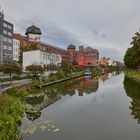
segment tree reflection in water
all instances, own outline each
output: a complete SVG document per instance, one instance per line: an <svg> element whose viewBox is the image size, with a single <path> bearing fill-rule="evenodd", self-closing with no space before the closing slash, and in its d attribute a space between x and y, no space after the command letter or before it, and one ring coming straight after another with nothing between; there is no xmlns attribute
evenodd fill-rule
<svg viewBox="0 0 140 140"><path fill-rule="evenodd" d="M59 128L57 128L52 120L51 121L46 117L44 118L40 115L42 115L42 110L53 104L65 96L78 96L80 97L85 95L86 94L91 94L97 92L97 91L99 87L99 79L103 81L107 80L108 79L110 74L105 74L98 77L87 78L81 77L71 80L56 84L43 88L42 90L37 93L33 93L26 96L25 101L25 107L26 119L29 119L24 122L27 122L23 125L22 130L23 134L27 133L32 134L36 132L39 128L41 131L45 131L45 130L54 132L58 132L59 130ZM111 74L111 77L114 76L118 75L120 73L115 73ZM44 115L47 116L47 115L48 114Z"/></svg>
<svg viewBox="0 0 140 140"><path fill-rule="evenodd" d="M126 92L127 96L128 96L132 99L131 104L131 106L129 107L131 111L131 116L132 114L133 118L137 120L138 124L140 124L140 83L133 80L134 79L130 79L126 77L124 79L124 88Z"/></svg>
<svg viewBox="0 0 140 140"><path fill-rule="evenodd" d="M30 95L26 97L25 102L26 107L25 111L28 119L32 121L33 121L40 117L41 115L41 110L52 104L62 98L62 96L67 96L65 95L73 96L78 93L78 96L82 96L85 94L89 94L93 93L97 91L99 87L99 79L103 81L109 79L109 75L114 76L118 75L121 73L119 72L114 72L111 74L106 73L98 77L87 78L81 77L68 81L63 82L46 87L41 91L37 93L33 94L30 94Z"/></svg>
<svg viewBox="0 0 140 140"><path fill-rule="evenodd" d="M79 96L83 96L84 92L85 94L89 94L97 91L99 86L99 79L98 77L86 79L82 78L84 77L79 77L79 78L64 82L60 83L50 86L47 87L43 89L44 90L39 92L41 93L35 94L30 94L30 95L26 97L25 102L26 106L25 110L27 118L32 121L33 121L40 117L41 113L41 110L52 104L62 98L62 96L68 95L72 96L76 94L77 92L75 91L78 91L78 94Z"/></svg>

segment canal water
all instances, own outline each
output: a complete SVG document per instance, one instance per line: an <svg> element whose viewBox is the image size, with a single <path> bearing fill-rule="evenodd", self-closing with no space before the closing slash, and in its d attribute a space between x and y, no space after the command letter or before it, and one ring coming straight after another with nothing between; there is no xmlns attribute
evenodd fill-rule
<svg viewBox="0 0 140 140"><path fill-rule="evenodd" d="M140 138L140 83L137 83L130 79L125 78L124 73L117 73L115 72L111 74L106 74L99 77L91 78L79 78L69 81L57 84L44 89L38 93L32 94L26 97L25 102L26 107L25 116L23 120L22 119L21 129L23 140L139 140Z"/></svg>

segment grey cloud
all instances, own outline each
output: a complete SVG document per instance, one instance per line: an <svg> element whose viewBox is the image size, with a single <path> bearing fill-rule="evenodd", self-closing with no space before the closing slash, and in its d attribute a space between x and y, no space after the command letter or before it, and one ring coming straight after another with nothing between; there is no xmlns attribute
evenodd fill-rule
<svg viewBox="0 0 140 140"><path fill-rule="evenodd" d="M103 36L102 37L105 39L107 36L105 33L101 35Z"/></svg>
<svg viewBox="0 0 140 140"><path fill-rule="evenodd" d="M94 30L93 33L96 37L98 34L98 30Z"/></svg>
<svg viewBox="0 0 140 140"><path fill-rule="evenodd" d="M110 55L111 57L115 57L120 59L120 54L122 58L123 54L130 45L131 38L135 32L139 29L140 25L139 26L140 20L139 16L140 10L140 0L119 0L115 1L111 0L82 0L38 0L40 1L29 0L26 2L23 0L0 0L1 5L4 9L6 14L5 17L9 20L14 23L15 27L15 31L18 32L24 33L27 26L31 25L33 23L38 26L42 28L43 32L43 40L54 43L61 46L65 46L70 43L79 44L84 43L90 46L94 46L95 40L97 44L102 44L97 48L102 50L102 45L104 40L104 46L109 45L106 43L112 44L111 49L116 49L116 45L119 52L112 55L113 51L110 51L110 48L107 47L104 51L104 54Z"/></svg>
<svg viewBox="0 0 140 140"><path fill-rule="evenodd" d="M65 30L60 28L61 27L49 25L45 27L42 27L43 33L42 38L43 36L43 40L44 40L51 43L52 42L57 45L58 44L59 46L63 46L65 49L69 44L73 43L71 44L79 45L83 43L77 39L74 34L71 33Z"/></svg>
<svg viewBox="0 0 140 140"><path fill-rule="evenodd" d="M123 58L120 52L118 52L120 51L114 48L107 48L109 49L104 48L100 48L99 50L100 54L100 57L103 57L104 56L112 59L115 60L123 61Z"/></svg>

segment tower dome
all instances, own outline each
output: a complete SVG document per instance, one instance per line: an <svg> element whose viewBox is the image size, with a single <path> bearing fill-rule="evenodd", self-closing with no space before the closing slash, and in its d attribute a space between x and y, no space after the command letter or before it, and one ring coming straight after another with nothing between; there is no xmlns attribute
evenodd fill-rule
<svg viewBox="0 0 140 140"><path fill-rule="evenodd" d="M98 52L98 50L94 49L91 47L86 47L85 51L86 50L88 52Z"/></svg>
<svg viewBox="0 0 140 140"><path fill-rule="evenodd" d="M41 35L42 34L40 28L37 27L33 25L29 27L26 29L26 31L25 35L30 34L37 34Z"/></svg>
<svg viewBox="0 0 140 140"><path fill-rule="evenodd" d="M34 25L31 26L26 29L26 34L25 32L26 37L30 40L28 41L39 42L40 42L40 37L42 33L41 32L40 28L39 28Z"/></svg>
<svg viewBox="0 0 140 140"><path fill-rule="evenodd" d="M76 46L72 44L71 44L66 48L69 49L76 49Z"/></svg>

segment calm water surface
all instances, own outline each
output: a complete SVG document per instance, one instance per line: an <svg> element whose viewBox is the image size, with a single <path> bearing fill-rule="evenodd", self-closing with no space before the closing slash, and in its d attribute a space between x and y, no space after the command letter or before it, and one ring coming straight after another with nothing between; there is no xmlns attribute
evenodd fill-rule
<svg viewBox="0 0 140 140"><path fill-rule="evenodd" d="M42 92L28 96L25 101L26 107L25 118L23 119L21 129L23 133L23 140L139 140L140 138L140 83L136 83L130 79L124 78L124 74L122 73L118 75L116 73L112 74L108 74L98 77L90 79L80 78L45 88Z"/></svg>

